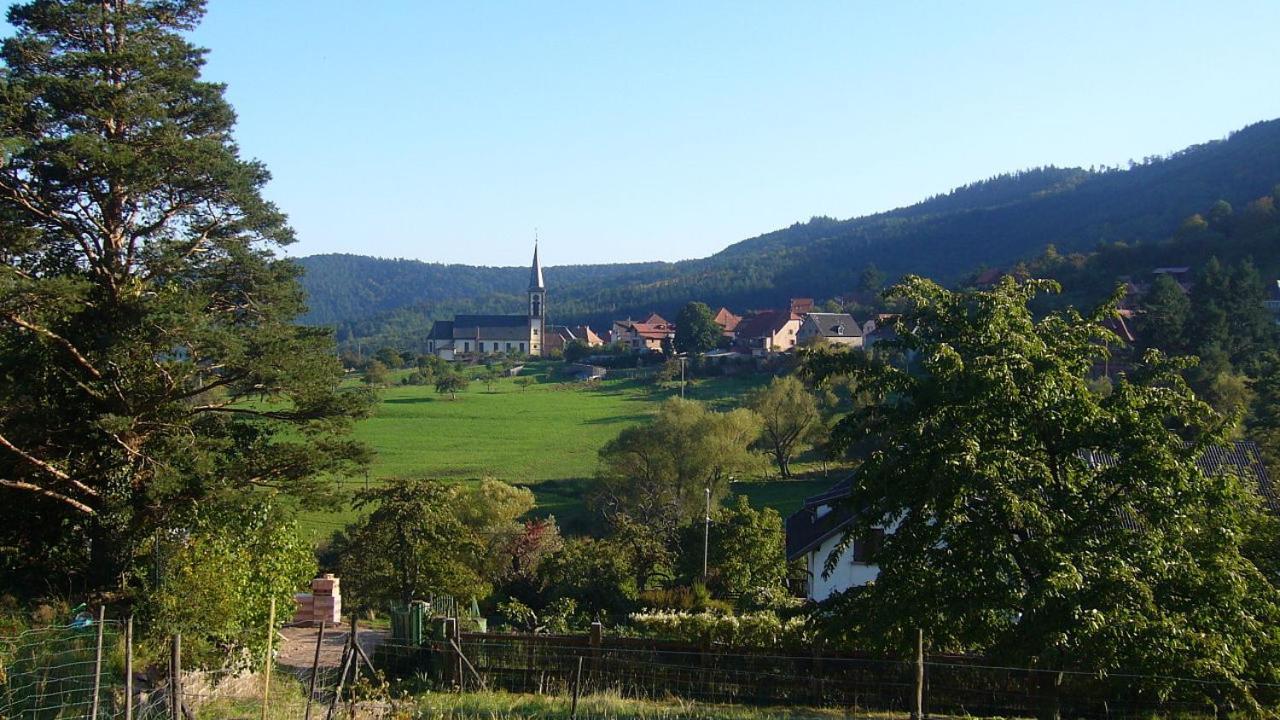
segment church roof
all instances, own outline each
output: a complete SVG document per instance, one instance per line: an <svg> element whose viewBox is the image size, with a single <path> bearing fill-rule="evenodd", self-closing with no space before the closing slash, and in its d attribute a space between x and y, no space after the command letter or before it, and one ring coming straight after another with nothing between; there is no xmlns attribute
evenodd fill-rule
<svg viewBox="0 0 1280 720"><path fill-rule="evenodd" d="M456 315L453 324L455 329L472 328L527 327L529 321L527 316L523 315Z"/></svg>
<svg viewBox="0 0 1280 720"><path fill-rule="evenodd" d="M430 331L427 337L431 340L438 340L453 339L454 321L449 321L439 320L434 322Z"/></svg>
<svg viewBox="0 0 1280 720"><path fill-rule="evenodd" d="M538 250L536 242L531 269L529 290L545 290L545 285L538 255Z"/></svg>

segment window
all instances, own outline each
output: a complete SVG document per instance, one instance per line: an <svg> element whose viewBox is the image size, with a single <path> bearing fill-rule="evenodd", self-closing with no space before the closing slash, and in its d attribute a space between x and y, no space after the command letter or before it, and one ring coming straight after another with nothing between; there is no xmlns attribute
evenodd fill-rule
<svg viewBox="0 0 1280 720"><path fill-rule="evenodd" d="M512 350L512 343L508 342L505 346L506 351L509 352Z"/></svg>
<svg viewBox="0 0 1280 720"><path fill-rule="evenodd" d="M532 329L532 333L534 336L538 335L538 330L536 327Z"/></svg>
<svg viewBox="0 0 1280 720"><path fill-rule="evenodd" d="M872 528L868 534L854 541L852 562L865 564L873 563L875 558L883 544L884 530L880 528Z"/></svg>
<svg viewBox="0 0 1280 720"><path fill-rule="evenodd" d="M525 343L521 342L520 344L519 342L519 351L522 353L526 352L525 351Z"/></svg>
<svg viewBox="0 0 1280 720"><path fill-rule="evenodd" d="M464 345L463 350L465 352L469 352L470 348L469 341L464 341Z"/></svg>

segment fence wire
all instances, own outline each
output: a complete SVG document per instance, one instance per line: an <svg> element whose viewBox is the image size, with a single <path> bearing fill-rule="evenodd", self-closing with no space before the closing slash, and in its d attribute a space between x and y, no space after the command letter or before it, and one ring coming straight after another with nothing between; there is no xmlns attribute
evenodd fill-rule
<svg viewBox="0 0 1280 720"><path fill-rule="evenodd" d="M98 646L99 626L96 622L64 626L55 626L30 630L8 637L0 636L0 717L36 720L93 716L96 689L97 718L123 717L122 629L118 622L106 621L101 627L103 651L99 665Z"/></svg>
<svg viewBox="0 0 1280 720"><path fill-rule="evenodd" d="M771 648L732 648L639 638L462 633L453 641L437 637L420 646L391 640L385 632L362 632L361 645L369 659L349 651L348 630L335 627L316 653L317 630L290 632L291 649L273 660L267 718L290 720L327 717L413 715L444 696L425 693L494 691L564 699L577 695L668 703L751 708L818 708L841 711L846 716L882 713L904 717L914 706L917 666L914 661L851 653L793 653ZM1052 704L1067 718L1215 717L1215 698L1227 698L1227 685L1189 678L1166 678L1120 673L1105 678L1085 673L1052 673L992 665L973 658L934 655L925 661L924 707L936 716L1035 716ZM0 638L0 719L112 719L125 717L124 634L121 624L110 620L101 626L103 652L99 666L96 625L51 627ZM181 700L176 709L170 696L171 680L165 667L136 668L131 717L143 720L182 718L258 718L263 709L265 679L260 662L250 669L186 669L181 676ZM1274 706L1280 687L1261 687L1258 694Z"/></svg>

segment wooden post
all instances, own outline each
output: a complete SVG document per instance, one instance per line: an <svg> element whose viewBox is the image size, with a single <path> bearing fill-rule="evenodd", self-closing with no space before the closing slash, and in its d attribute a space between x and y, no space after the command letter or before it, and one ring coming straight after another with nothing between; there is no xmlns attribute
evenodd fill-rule
<svg viewBox="0 0 1280 720"><path fill-rule="evenodd" d="M170 680L171 712L171 720L182 720L182 711L181 646L181 633L175 633L172 638L171 647Z"/></svg>
<svg viewBox="0 0 1280 720"><path fill-rule="evenodd" d="M583 664L583 657L579 654L572 696L571 715L571 720L577 720L577 710L579 697Z"/></svg>
<svg viewBox="0 0 1280 720"><path fill-rule="evenodd" d="M339 704L342 692L349 669L353 661L355 654L351 647L352 638L348 638L347 646L344 650L339 677L334 696L328 709L326 716L326 720L332 720L335 715L337 706Z"/></svg>
<svg viewBox="0 0 1280 720"><path fill-rule="evenodd" d="M105 614L105 604L99 606L96 631L96 647L93 688L90 720L97 720L100 703L101 672L103 649Z"/></svg>
<svg viewBox="0 0 1280 720"><path fill-rule="evenodd" d="M591 672L593 676L597 676L597 683L599 683L600 664L601 650L603 638L603 625L599 620L595 620L590 627L589 644L591 648L592 660Z"/></svg>
<svg viewBox="0 0 1280 720"><path fill-rule="evenodd" d="M318 674L318 663L323 643L325 631L325 623L322 619L320 625L314 653L313 664L309 686L309 690L305 707L304 720L310 720L312 705L316 687Z"/></svg>
<svg viewBox="0 0 1280 720"><path fill-rule="evenodd" d="M916 655L916 668L915 689L914 710L911 717L915 720L923 720L924 716L923 711L924 683L924 669L923 630L918 628L917 632Z"/></svg>
<svg viewBox="0 0 1280 720"><path fill-rule="evenodd" d="M125 683L125 720L133 720L133 616L131 612L126 621L125 632L125 657L124 661Z"/></svg>
<svg viewBox="0 0 1280 720"><path fill-rule="evenodd" d="M274 626L275 620L276 602L273 596L270 600L266 644L264 656L264 674L263 695L261 711L261 720L266 720L268 715L271 672L273 664L273 645L275 630Z"/></svg>

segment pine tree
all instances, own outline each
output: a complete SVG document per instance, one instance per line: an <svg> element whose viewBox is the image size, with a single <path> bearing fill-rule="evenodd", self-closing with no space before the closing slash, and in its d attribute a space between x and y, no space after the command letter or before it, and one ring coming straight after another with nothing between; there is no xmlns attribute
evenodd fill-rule
<svg viewBox="0 0 1280 720"><path fill-rule="evenodd" d="M283 214L259 194L270 175L260 163L241 159L231 134L235 116L220 85L200 80L203 53L182 37L202 19L201 0L37 0L12 7L7 16L17 33L3 42L0 87L0 404L0 498L55 531L27 550L29 572L50 570L83 577L92 588L127 583L139 544L163 528L180 527L196 505L232 495L265 490L314 495L322 489L321 474L354 470L368 452L345 434L369 404L364 392L344 392L330 332L291 323L304 308L295 265L276 258L273 250L294 240ZM27 541L7 526L0 545Z"/></svg>

